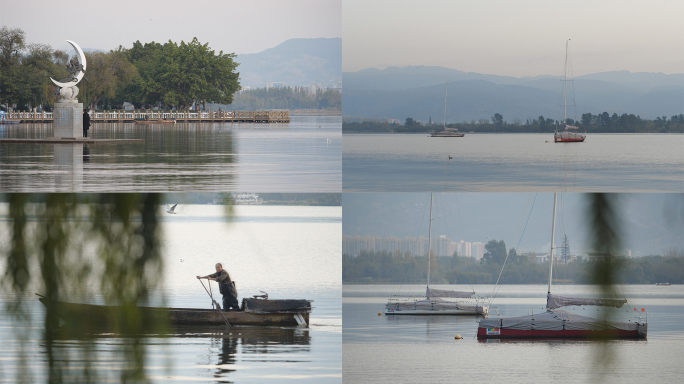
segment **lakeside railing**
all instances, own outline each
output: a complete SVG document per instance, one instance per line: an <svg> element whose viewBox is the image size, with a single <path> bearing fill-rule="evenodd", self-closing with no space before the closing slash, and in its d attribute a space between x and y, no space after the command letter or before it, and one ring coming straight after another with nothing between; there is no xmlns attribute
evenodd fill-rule
<svg viewBox="0 0 684 384"><path fill-rule="evenodd" d="M289 110L263 111L134 111L118 111L90 111L91 122L133 122L141 120L174 120L178 122L290 122ZM53 112L33 112L11 111L5 114L5 118L11 120L20 120L27 123L52 122L53 118Z"/></svg>

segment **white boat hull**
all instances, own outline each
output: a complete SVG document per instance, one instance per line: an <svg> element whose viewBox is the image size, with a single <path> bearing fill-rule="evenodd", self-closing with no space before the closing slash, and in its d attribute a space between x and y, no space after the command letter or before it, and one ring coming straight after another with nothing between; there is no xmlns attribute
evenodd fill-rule
<svg viewBox="0 0 684 384"><path fill-rule="evenodd" d="M387 309L385 312L386 315L427 315L431 316L448 315L484 315L488 314L488 306L483 308L478 308L478 310L393 310Z"/></svg>

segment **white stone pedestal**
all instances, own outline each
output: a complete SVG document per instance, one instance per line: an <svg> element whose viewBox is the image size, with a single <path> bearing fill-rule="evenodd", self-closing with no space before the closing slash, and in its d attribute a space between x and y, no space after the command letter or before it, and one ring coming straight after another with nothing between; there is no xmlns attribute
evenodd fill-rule
<svg viewBox="0 0 684 384"><path fill-rule="evenodd" d="M54 138L83 138L83 133L82 119L83 111L83 103L58 102L54 104L53 116Z"/></svg>

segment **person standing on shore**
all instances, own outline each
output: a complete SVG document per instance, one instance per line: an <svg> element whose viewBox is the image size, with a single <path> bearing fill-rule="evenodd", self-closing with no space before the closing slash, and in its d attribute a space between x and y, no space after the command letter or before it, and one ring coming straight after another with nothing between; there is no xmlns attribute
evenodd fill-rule
<svg viewBox="0 0 684 384"><path fill-rule="evenodd" d="M90 117L86 109L84 109L83 112L83 117L82 121L83 127L83 137L86 138L88 137L87 133L89 129L91 123L90 121Z"/></svg>

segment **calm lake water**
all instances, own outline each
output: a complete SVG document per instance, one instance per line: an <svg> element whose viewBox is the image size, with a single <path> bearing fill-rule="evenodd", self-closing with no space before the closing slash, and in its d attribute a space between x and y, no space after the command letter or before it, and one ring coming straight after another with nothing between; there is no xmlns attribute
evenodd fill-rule
<svg viewBox="0 0 684 384"><path fill-rule="evenodd" d="M5 192L22 191L60 192L183 191L218 191L237 192L244 191L275 192L339 192L341 188L341 117L305 116L294 116L289 124L216 123L186 123L171 125L143 125L110 123L92 125L89 136L95 139L145 139L145 143L99 144L30 144L0 143L0 190ZM0 138L45 138L53 135L52 124L21 124L17 125L0 125Z"/></svg>
<svg viewBox="0 0 684 384"><path fill-rule="evenodd" d="M643 286L620 286L619 291L623 292L630 306L648 310L648 340L616 340L605 343L590 341L498 341L480 342L475 338L478 316L378 316L390 296L397 294L424 294L425 285L403 285L370 286L344 285L343 290L343 377L345 383L417 383L490 382L513 383L552 382L557 383L600 382L619 383L678 382L681 378L682 355L684 351L684 331L681 326L684 315L684 285L675 285L667 287ZM490 311L490 316L497 316L496 309L503 316L523 316L532 308L536 313L544 311L547 285L506 285L501 287ZM438 289L473 290L479 295L491 297L493 285L434 286ZM592 286L558 286L557 294L584 295L593 291ZM581 314L596 314L595 306L574 310ZM632 312L624 307L617 312L626 321ZM600 357L613 355L613 362L608 364ZM463 340L454 340L455 334L461 334Z"/></svg>
<svg viewBox="0 0 684 384"><path fill-rule="evenodd" d="M178 215L162 215L164 237L165 291L168 307L211 308L211 300L195 276L213 273L215 262L222 262L237 285L240 299L265 292L273 299L314 299L309 327L260 327L234 326L227 330L223 327L185 327L165 338L150 336L143 339L149 359L146 364L146 373L153 383L169 382L308 383L338 383L342 381L341 245L341 207L236 206L236 215L232 223L225 223L222 206L178 205ZM17 357L20 345L15 338L18 331L29 331L30 339L25 345L34 382L46 382L47 362L42 337L43 306L37 300L30 304L33 323L16 325L10 322L3 308L8 297L5 293L1 297L3 309L0 313L0 382L14 380L18 362ZM116 351L119 345L131 342L114 334L104 334L96 339L93 363L101 377L94 382L118 382L121 357ZM58 347L74 356L83 349L77 340L58 341ZM0 205L0 249L6 246L6 236L1 234L5 229L7 205ZM220 297L216 284L212 282L214 294ZM77 359L71 367L80 367Z"/></svg>
<svg viewBox="0 0 684 384"><path fill-rule="evenodd" d="M343 134L343 191L401 191L406 192L439 191L516 192L524 191L615 192L672 192L684 190L684 134L589 134L583 143L553 143L553 134L467 134L462 138L432 138L425 134Z"/></svg>

